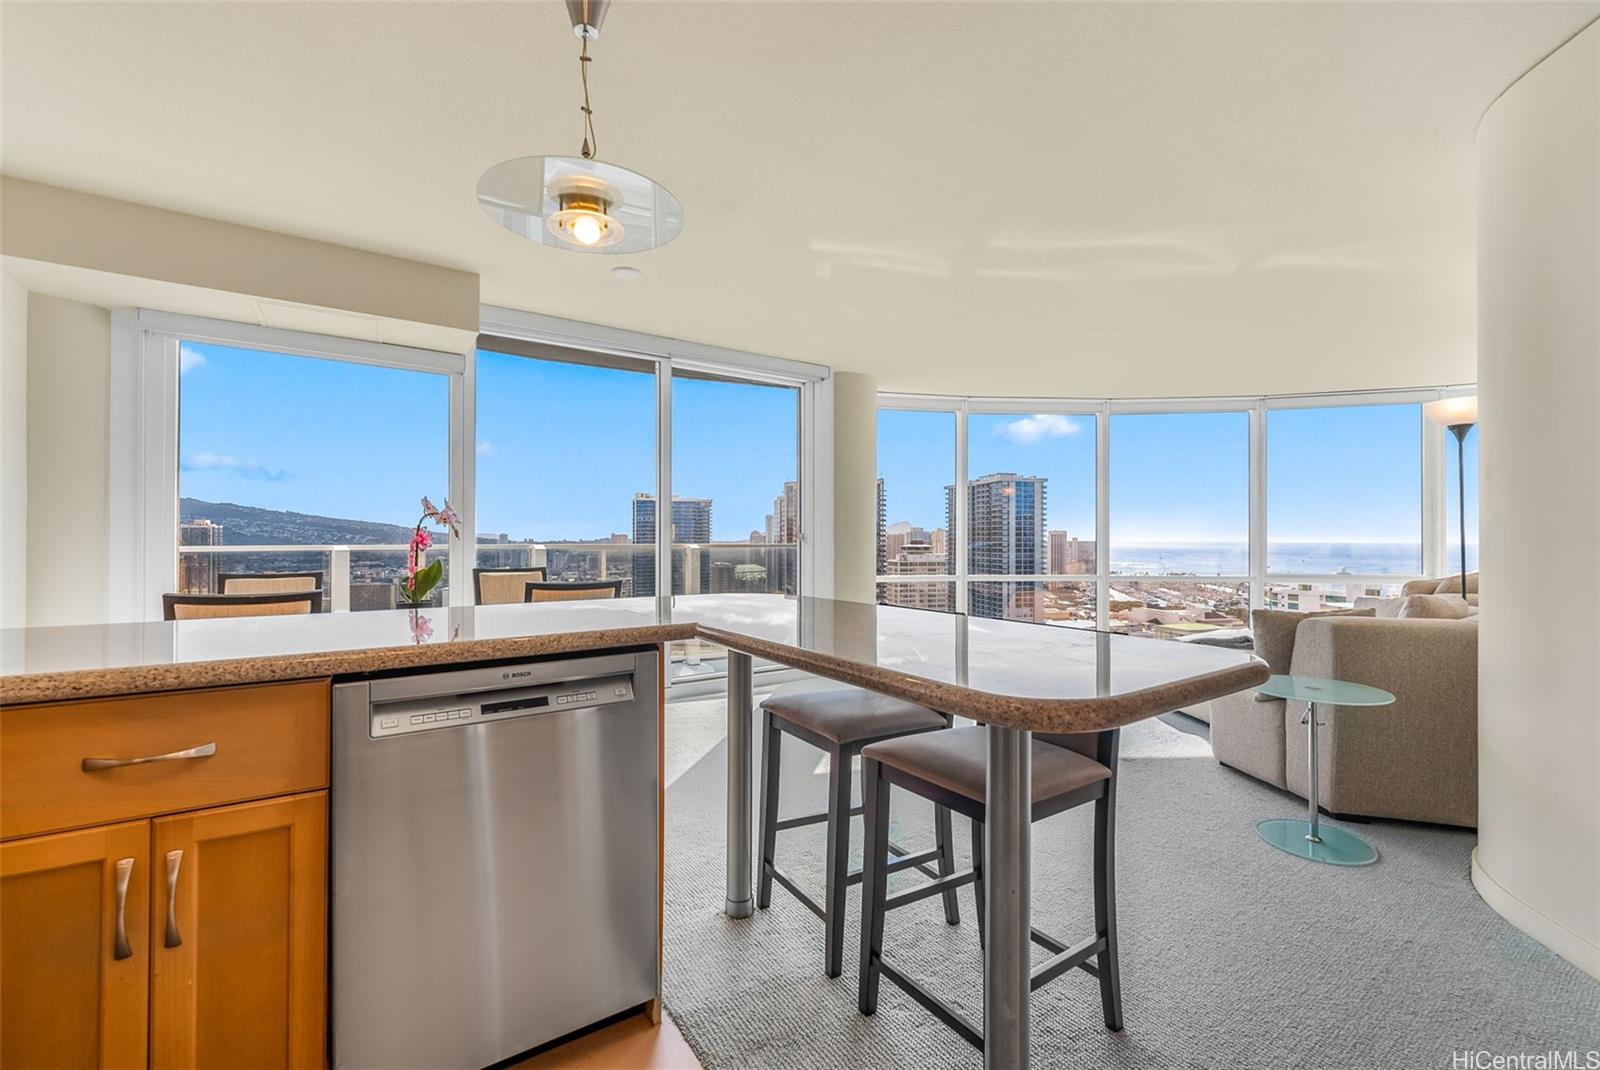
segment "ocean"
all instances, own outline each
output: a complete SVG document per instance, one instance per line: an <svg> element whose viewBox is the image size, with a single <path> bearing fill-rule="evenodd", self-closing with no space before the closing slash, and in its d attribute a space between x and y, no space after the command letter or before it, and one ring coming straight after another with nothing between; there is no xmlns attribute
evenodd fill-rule
<svg viewBox="0 0 1600 1070"><path fill-rule="evenodd" d="M1339 574L1412 576L1421 572L1421 543L1301 543L1271 542L1268 546L1267 561L1269 574L1335 575ZM1111 574L1196 575L1249 576L1248 547L1242 543L1198 543L1112 546Z"/></svg>

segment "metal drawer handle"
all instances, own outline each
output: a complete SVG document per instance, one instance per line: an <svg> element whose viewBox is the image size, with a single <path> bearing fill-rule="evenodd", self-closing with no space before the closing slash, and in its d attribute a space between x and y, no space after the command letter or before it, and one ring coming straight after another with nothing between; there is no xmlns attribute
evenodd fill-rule
<svg viewBox="0 0 1600 1070"><path fill-rule="evenodd" d="M127 892L135 862L133 857L119 859L116 864L116 919L114 960L122 960L131 957L133 953L127 937L125 922Z"/></svg>
<svg viewBox="0 0 1600 1070"><path fill-rule="evenodd" d="M217 751L216 742L208 742L197 746L160 755L131 758L84 758L81 763L84 772L161 762L195 759L213 756Z"/></svg>
<svg viewBox="0 0 1600 1070"><path fill-rule="evenodd" d="M164 946L171 949L182 945L182 939L178 929L175 910L178 878L182 860L183 852L180 848L166 853L167 879L167 910Z"/></svg>

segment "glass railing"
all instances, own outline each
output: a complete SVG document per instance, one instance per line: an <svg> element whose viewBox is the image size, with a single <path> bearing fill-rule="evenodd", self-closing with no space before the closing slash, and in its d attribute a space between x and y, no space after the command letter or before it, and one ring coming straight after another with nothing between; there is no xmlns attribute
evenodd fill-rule
<svg viewBox="0 0 1600 1070"><path fill-rule="evenodd" d="M325 545L321 544L178 546L178 591L185 593L221 593L229 576L316 573L326 612L392 609L400 602L400 586L407 574L405 544ZM479 568L544 568L547 580L559 582L618 581L622 597L657 593L655 546L647 544L600 542L479 542L475 562ZM671 590L672 594L737 593L793 594L799 588L798 544L736 543L684 544L671 547ZM445 545L427 551L426 561L445 560L445 578L427 600L430 605L449 604L451 579Z"/></svg>

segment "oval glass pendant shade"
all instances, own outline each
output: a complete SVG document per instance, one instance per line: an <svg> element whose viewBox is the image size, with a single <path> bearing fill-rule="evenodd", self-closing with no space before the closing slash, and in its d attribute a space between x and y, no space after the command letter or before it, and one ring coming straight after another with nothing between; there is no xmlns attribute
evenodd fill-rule
<svg viewBox="0 0 1600 1070"><path fill-rule="evenodd" d="M502 162L486 171L478 183L478 201L487 214L510 231L533 242L572 251L606 254L630 254L657 248L675 238L683 228L683 210L677 199L663 187L636 172L594 160L561 156L530 156Z"/></svg>

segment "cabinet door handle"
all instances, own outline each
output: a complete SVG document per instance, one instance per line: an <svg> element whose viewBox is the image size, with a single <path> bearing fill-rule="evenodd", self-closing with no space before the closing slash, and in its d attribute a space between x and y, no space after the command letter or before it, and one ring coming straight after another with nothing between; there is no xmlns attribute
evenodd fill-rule
<svg viewBox="0 0 1600 1070"><path fill-rule="evenodd" d="M160 762L195 759L213 756L217 751L216 742L209 742L192 747L159 755L132 758L83 758L82 768L85 772Z"/></svg>
<svg viewBox="0 0 1600 1070"><path fill-rule="evenodd" d="M177 925L176 912L176 902L177 886L183 853L180 849L169 851L166 855L167 885L167 908L164 946L171 949L182 945L182 939Z"/></svg>
<svg viewBox="0 0 1600 1070"><path fill-rule="evenodd" d="M126 898L135 861L133 857L119 859L116 864L116 916L114 960L122 960L131 957L133 953L126 932Z"/></svg>

